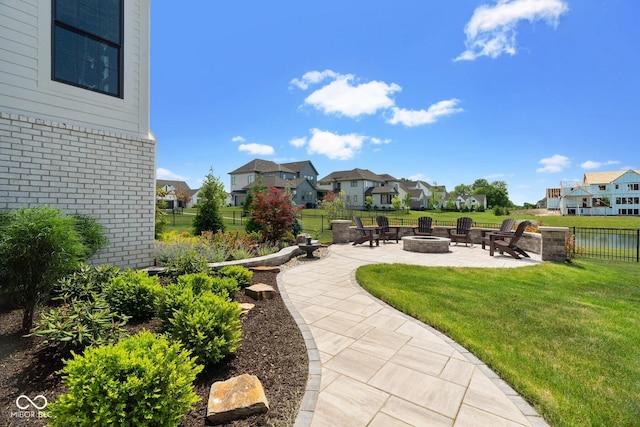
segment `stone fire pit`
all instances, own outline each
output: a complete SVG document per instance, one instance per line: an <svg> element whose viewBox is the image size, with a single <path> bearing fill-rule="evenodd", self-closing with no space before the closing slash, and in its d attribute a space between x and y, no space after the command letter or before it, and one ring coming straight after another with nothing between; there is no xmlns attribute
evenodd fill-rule
<svg viewBox="0 0 640 427"><path fill-rule="evenodd" d="M445 253L449 252L450 238L445 238L433 236L406 236L402 237L403 249L407 251L425 253Z"/></svg>

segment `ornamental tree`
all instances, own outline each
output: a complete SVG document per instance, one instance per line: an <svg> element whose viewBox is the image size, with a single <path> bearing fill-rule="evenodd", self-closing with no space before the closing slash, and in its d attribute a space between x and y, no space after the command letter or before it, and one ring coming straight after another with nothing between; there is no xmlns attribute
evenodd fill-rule
<svg viewBox="0 0 640 427"><path fill-rule="evenodd" d="M290 195L284 191L274 187L269 187L267 193L255 193L251 209L251 216L260 226L260 232L264 241L270 241L291 240L297 212L300 210L292 204Z"/></svg>

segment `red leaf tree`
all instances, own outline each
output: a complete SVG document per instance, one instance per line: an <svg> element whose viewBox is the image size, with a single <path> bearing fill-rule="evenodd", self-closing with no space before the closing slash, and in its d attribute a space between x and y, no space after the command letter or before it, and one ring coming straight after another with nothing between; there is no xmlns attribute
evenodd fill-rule
<svg viewBox="0 0 640 427"><path fill-rule="evenodd" d="M275 187L269 187L269 191L265 193L256 193L252 206L251 214L253 218L261 227L262 238L266 241L270 241L274 242L282 240L291 240L296 214L299 209L294 206L288 193Z"/></svg>

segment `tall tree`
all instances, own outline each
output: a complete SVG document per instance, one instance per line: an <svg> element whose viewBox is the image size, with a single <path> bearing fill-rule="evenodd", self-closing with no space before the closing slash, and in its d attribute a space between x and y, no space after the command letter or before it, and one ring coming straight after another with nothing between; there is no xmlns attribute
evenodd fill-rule
<svg viewBox="0 0 640 427"><path fill-rule="evenodd" d="M226 192L223 184L221 180L213 174L213 168L211 168L209 174L205 176L200 190L198 194L199 201L198 204L198 211L192 223L195 236L199 235L204 231L210 231L214 233L218 231L224 231L225 227L219 209L226 199Z"/></svg>

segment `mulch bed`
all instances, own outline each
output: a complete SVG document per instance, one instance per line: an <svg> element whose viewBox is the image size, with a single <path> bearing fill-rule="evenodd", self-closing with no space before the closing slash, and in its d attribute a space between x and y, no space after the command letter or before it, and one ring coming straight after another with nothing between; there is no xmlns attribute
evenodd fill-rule
<svg viewBox="0 0 640 427"><path fill-rule="evenodd" d="M233 427L256 426L293 426L304 393L308 375L308 362L307 351L301 334L279 294L271 300L254 301L239 291L236 301L255 303L255 308L242 318L242 343L238 351L215 367L201 373L195 383L195 391L202 399L180 424L184 427L206 426L206 408L210 388L213 382L225 380L244 373L256 375L263 384L270 408L267 413L224 424ZM16 398L22 394L32 398L42 394L50 402L65 391L57 371L63 367L61 355L38 348L39 338L22 338L19 332L21 321L21 310L0 313L0 426L26 426L33 427L46 425L46 419L21 418L16 403ZM255 271L252 283L265 283L277 289L276 272ZM157 331L158 321L153 321L131 325L132 332L144 328ZM303 255L280 267L284 269L303 261Z"/></svg>

